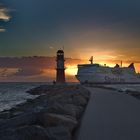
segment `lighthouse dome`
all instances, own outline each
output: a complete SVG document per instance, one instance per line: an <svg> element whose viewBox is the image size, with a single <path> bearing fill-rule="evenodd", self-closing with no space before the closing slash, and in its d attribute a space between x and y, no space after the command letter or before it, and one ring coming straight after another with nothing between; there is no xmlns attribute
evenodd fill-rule
<svg viewBox="0 0 140 140"><path fill-rule="evenodd" d="M64 53L64 51L62 50L58 50L57 53Z"/></svg>

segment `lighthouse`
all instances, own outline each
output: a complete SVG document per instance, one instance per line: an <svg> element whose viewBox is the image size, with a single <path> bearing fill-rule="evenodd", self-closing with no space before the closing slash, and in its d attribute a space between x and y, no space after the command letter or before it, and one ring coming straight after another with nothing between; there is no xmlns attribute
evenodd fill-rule
<svg viewBox="0 0 140 140"><path fill-rule="evenodd" d="M62 84L65 83L65 70L64 61L65 63L64 55L64 51L62 50L58 50L57 52L57 56L56 60L57 64L56 73L56 83Z"/></svg>

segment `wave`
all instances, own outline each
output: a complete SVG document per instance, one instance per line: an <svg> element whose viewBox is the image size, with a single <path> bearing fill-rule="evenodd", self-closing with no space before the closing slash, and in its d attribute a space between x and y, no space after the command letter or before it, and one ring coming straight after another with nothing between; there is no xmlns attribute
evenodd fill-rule
<svg viewBox="0 0 140 140"><path fill-rule="evenodd" d="M42 84L47 84L45 83L0 83L0 112L6 110L8 110L16 106L17 105L21 104L27 101L27 99L34 99L38 97L40 95L32 95L28 93L26 93L26 91L34 87L38 86Z"/></svg>

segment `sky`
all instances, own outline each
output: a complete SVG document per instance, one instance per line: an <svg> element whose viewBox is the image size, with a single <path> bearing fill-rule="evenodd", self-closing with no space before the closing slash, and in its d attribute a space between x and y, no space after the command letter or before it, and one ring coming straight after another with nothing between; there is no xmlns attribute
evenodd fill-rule
<svg viewBox="0 0 140 140"><path fill-rule="evenodd" d="M56 79L56 57L46 57L38 56L40 57L35 56L31 57L31 56L29 57L0 57L0 82L51 82ZM83 62L83 60L77 59L65 58L65 66L66 70L65 71L66 77L66 81L69 82L77 82L77 80L75 77L75 76L77 72L77 64L82 64ZM86 64L86 61L85 62Z"/></svg>
<svg viewBox="0 0 140 140"><path fill-rule="evenodd" d="M140 50L140 1L138 0L1 0L0 3L0 56L35 56L33 55L42 56L54 56L57 49L64 48L66 57L72 58L85 59L89 59L89 57L93 55L95 61L103 63L106 62L110 63L122 60L126 63L129 62L137 62L139 68L140 56L139 54Z"/></svg>

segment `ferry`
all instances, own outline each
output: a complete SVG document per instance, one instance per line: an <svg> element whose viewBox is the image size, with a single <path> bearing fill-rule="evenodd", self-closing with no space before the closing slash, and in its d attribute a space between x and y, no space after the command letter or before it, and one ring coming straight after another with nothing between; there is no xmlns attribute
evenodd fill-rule
<svg viewBox="0 0 140 140"><path fill-rule="evenodd" d="M104 65L103 66L99 64L93 63L93 55L90 60L90 64L82 64L78 65L78 71L76 77L80 82L82 84L88 83L91 84L140 84L140 74L135 72L137 71L135 69L134 63L132 63L127 67L122 67L122 63L121 66L118 64L117 64L113 67L111 67Z"/></svg>

